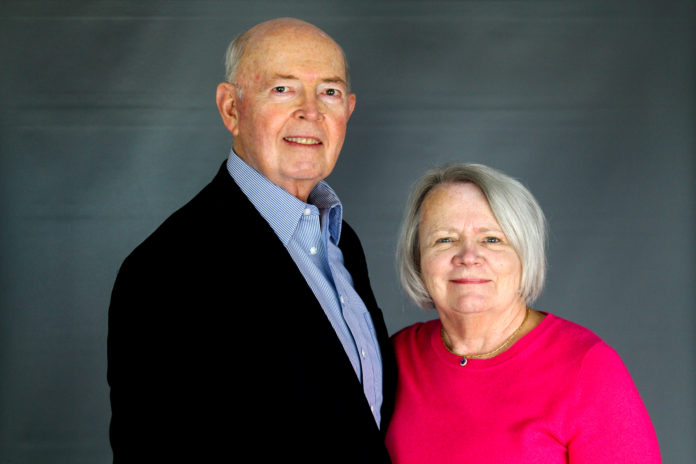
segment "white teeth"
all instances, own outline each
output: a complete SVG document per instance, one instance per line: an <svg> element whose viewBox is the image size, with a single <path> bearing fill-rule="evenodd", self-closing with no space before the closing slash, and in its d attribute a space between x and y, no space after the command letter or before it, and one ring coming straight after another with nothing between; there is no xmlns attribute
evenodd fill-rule
<svg viewBox="0 0 696 464"><path fill-rule="evenodd" d="M287 137L283 138L287 141L306 145L312 145L319 144L320 142L314 139L301 137Z"/></svg>

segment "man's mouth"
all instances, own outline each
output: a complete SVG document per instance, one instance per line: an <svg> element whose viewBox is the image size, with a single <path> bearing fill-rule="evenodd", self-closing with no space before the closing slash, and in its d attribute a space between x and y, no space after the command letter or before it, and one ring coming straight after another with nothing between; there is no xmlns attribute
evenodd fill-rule
<svg viewBox="0 0 696 464"><path fill-rule="evenodd" d="M302 145L317 145L322 143L318 140L313 138L303 137L284 137L283 139L288 142L295 143Z"/></svg>

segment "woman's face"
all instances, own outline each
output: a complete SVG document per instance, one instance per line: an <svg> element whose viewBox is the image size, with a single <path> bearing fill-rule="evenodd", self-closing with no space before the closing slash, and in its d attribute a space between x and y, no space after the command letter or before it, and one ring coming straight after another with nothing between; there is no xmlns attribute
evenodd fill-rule
<svg viewBox="0 0 696 464"><path fill-rule="evenodd" d="M430 192L422 204L419 228L421 275L425 286L439 312L466 314L486 312L501 313L525 303L519 295L522 268L520 260L495 218L482 191L473 183L440 184Z"/></svg>

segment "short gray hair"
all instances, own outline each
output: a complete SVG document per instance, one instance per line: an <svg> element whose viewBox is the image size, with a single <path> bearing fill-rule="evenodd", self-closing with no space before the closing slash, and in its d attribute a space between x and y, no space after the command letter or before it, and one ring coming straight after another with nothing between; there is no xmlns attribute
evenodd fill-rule
<svg viewBox="0 0 696 464"><path fill-rule="evenodd" d="M225 56L225 81L234 84L236 79L237 72L251 35L250 31L245 32L240 34L232 40L227 49Z"/></svg>
<svg viewBox="0 0 696 464"><path fill-rule="evenodd" d="M459 163L436 167L428 171L415 185L410 196L401 227L399 241L397 247L397 266L401 283L406 294L420 307L426 309L433 308L434 304L423 283L420 266L420 243L418 233L422 205L425 199L434 188L442 184L473 183L481 189L494 215L503 231L520 258L522 270L520 294L527 304L533 303L540 294L543 288L546 274L546 246L547 224L544 214L532 194L518 181L492 168L479 164L467 164Z"/></svg>

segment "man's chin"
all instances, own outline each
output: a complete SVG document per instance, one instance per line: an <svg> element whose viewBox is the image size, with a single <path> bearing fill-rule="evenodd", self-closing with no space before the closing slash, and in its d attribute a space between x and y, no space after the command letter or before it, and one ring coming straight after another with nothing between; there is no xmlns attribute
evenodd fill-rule
<svg viewBox="0 0 696 464"><path fill-rule="evenodd" d="M319 162L315 159L311 160L299 160L292 165L281 171L284 177L300 182L318 182L328 176L331 172L334 166L333 164L330 166L323 162Z"/></svg>

